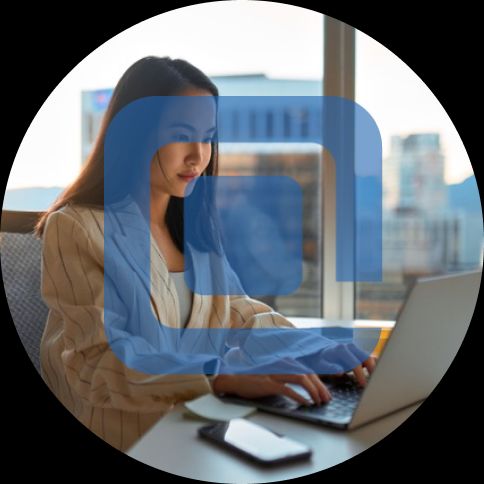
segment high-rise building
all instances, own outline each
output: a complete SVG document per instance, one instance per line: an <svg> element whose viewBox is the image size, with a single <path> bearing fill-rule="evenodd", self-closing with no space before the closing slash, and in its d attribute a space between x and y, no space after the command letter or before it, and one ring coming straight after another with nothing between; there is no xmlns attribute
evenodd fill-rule
<svg viewBox="0 0 484 484"><path fill-rule="evenodd" d="M439 133L420 133L406 136L400 136L396 135L391 137L391 151L385 165L385 170L383 175L384 189L384 208L389 209L396 209L406 211L415 211L429 213L445 210L447 203L446 185L444 178L444 157L441 150Z"/></svg>

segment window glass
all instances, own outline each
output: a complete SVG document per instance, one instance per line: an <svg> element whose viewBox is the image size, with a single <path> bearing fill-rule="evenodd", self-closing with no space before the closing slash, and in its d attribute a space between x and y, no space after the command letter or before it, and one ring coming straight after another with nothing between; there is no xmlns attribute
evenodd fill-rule
<svg viewBox="0 0 484 484"><path fill-rule="evenodd" d="M374 118L381 132L383 153L383 221L382 225L383 249L383 281L379 283L356 283L355 316L360 319L394 320L401 305L407 289L415 278L461 271L482 267L483 228L481 207L476 181L469 158L455 127L439 101L413 70L386 48L362 32L356 31L356 99Z"/></svg>
<svg viewBox="0 0 484 484"><path fill-rule="evenodd" d="M215 2L197 5L160 15L140 23L121 33L93 52L74 68L53 91L33 120L20 146L9 177L3 209L44 211L67 184L75 178L91 151L114 86L129 65L147 55L169 56L188 60L210 76L220 89L220 95L285 96L322 96L323 62L323 16L317 12L284 4L267 2ZM290 143L296 128L307 134L311 115L306 106L301 105L297 114L301 122L296 127L290 123L295 114L285 110L278 112L252 112L247 120L241 119L240 113L233 111L232 116L234 133L246 126L254 138L262 131L269 136L281 125L288 144L220 143L220 175L286 175L294 178L303 189L303 283L297 291L287 296L266 298L274 307L287 315L320 316L321 300L320 221L321 185L321 148L312 144Z"/></svg>

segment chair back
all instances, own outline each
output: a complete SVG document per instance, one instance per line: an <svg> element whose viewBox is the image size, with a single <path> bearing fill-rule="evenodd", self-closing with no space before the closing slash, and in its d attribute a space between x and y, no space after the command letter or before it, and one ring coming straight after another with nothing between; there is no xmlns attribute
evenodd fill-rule
<svg viewBox="0 0 484 484"><path fill-rule="evenodd" d="M42 244L40 239L33 234L34 225L40 214L39 212L19 212L3 210L2 214L0 240L0 256L3 281L8 304L13 321L20 338L28 355L35 367L40 374L40 343L48 314L48 309L41 296L41 254Z"/></svg>

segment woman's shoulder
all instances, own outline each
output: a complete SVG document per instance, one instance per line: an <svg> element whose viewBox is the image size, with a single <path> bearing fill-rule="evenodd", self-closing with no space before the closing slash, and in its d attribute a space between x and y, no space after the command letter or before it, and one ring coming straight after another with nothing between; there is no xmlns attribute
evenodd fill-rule
<svg viewBox="0 0 484 484"><path fill-rule="evenodd" d="M69 204L51 212L46 220L42 236L42 250L46 257L53 256L83 258L88 257L95 260L98 266L102 267L103 262L104 240L102 210L97 209L76 204Z"/></svg>
<svg viewBox="0 0 484 484"><path fill-rule="evenodd" d="M69 203L61 208L60 210L67 214L80 219L90 216L94 215L97 217L104 217L104 208L97 205L93 205L74 203Z"/></svg>
<svg viewBox="0 0 484 484"><path fill-rule="evenodd" d="M89 232L93 231L102 233L103 232L102 228L104 223L104 211L102 207L75 203L70 203L50 213L47 219L46 227L51 224L55 220L55 224L73 224L82 226L85 230Z"/></svg>

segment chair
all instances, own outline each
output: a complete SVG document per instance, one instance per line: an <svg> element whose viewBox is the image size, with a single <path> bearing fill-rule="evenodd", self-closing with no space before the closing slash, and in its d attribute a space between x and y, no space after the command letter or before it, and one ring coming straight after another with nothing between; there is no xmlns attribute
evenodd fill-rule
<svg viewBox="0 0 484 484"><path fill-rule="evenodd" d="M40 290L41 278L41 241L33 233L33 227L40 214L39 212L19 212L2 210L0 242L0 254L3 282L8 304L15 327L30 359L40 374L40 360L39 349L42 335L48 314L48 308L42 299Z"/></svg>

